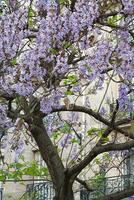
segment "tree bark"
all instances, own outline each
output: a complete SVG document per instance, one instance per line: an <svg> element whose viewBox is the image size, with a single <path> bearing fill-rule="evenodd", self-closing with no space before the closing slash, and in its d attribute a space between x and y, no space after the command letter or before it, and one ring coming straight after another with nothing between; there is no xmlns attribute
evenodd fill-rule
<svg viewBox="0 0 134 200"><path fill-rule="evenodd" d="M65 170L65 169L61 160L59 156L55 147L51 141L50 137L49 137L45 128L42 121L41 117L35 115L31 123L30 127L32 135L34 138L36 142L43 159L46 163L52 179L53 185L54 183L55 195L54 200L74 200L74 196L72 188L74 180L68 174L68 170Z"/></svg>
<svg viewBox="0 0 134 200"><path fill-rule="evenodd" d="M62 188L61 192L58 196L56 200L74 200L74 197L72 188L68 187L66 188Z"/></svg>
<svg viewBox="0 0 134 200"><path fill-rule="evenodd" d="M35 116L30 127L32 135L36 142L42 157L45 162L46 163L54 185L55 189L56 189L60 188L63 183L64 177L64 167L62 162L58 154L56 149L47 133L47 132L43 124L42 119L38 118L40 117Z"/></svg>
<svg viewBox="0 0 134 200"><path fill-rule="evenodd" d="M68 180L68 182L65 182L62 186L59 191L56 191L56 196L55 194L54 200L74 200L74 196L72 186L72 182L71 184Z"/></svg>
<svg viewBox="0 0 134 200"><path fill-rule="evenodd" d="M107 195L99 199L102 200L121 200L128 197L134 198L132 197L134 194L134 185L132 188L132 185L130 189L125 189L121 191L116 192L112 194Z"/></svg>

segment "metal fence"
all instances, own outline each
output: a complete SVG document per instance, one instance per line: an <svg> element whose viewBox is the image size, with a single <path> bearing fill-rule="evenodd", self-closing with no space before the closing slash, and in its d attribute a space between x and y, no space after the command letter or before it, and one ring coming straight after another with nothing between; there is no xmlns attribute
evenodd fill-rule
<svg viewBox="0 0 134 200"><path fill-rule="evenodd" d="M122 175L124 176L105 177L102 178L98 180L91 180L97 185L94 185L94 191L90 192L89 192L86 190L84 188L79 191L79 199L82 200L95 200L100 198L106 195L111 194L115 192L120 191L124 189L128 189L132 186L134 186L134 176L132 175ZM19 199L21 200L52 200L54 196L55 192L54 191L53 184L50 182L44 181L46 182L44 182L29 184L27 186L25 194ZM0 200L2 200L1 198Z"/></svg>
<svg viewBox="0 0 134 200"><path fill-rule="evenodd" d="M54 196L54 191L53 186L51 182L41 182L43 183L39 183L31 184L27 185L26 192L20 199L21 200L52 200Z"/></svg>
<svg viewBox="0 0 134 200"><path fill-rule="evenodd" d="M114 192L120 191L122 190L131 188L131 186L134 186L134 176L132 175L124 175L120 176L106 177L99 179L98 181L97 179L95 189L94 191L89 193L85 190L82 190L81 192L81 196L80 200L93 200L98 199L109 194L116 193Z"/></svg>
<svg viewBox="0 0 134 200"><path fill-rule="evenodd" d="M3 188L0 188L0 200L3 200Z"/></svg>

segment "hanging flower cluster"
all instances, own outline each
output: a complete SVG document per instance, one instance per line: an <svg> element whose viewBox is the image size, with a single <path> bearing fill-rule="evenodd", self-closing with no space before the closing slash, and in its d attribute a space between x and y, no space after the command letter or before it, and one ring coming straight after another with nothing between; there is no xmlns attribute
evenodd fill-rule
<svg viewBox="0 0 134 200"><path fill-rule="evenodd" d="M63 85L63 81L68 75L72 69L76 72L76 77L77 84L72 85L73 91L74 92L78 91L81 86L83 79L90 82L94 80L95 84L95 91L103 89L103 84L105 80L106 72L112 68L118 76L122 77L123 80L130 80L134 77L134 49L132 42L131 34L127 30L115 31L110 33L111 37L117 35L117 38L115 42L111 42L108 38L103 38L103 33L94 26L101 14L99 11L99 2L95 1L77 0L73 13L68 7L60 8L58 4L54 1L36 1L33 9L29 10L26 6L19 6L11 12L3 13L0 18L0 89L10 94L15 94L27 97L34 94L41 86L45 91L40 99L40 109L43 113L47 114L51 112L53 108L59 107L66 86ZM120 108L122 109L124 105L128 105L128 109L133 106L129 106L126 90L128 90L128 85L124 86L126 81L124 81L124 85L119 90L119 98L121 99ZM129 4L124 0L124 12L132 13L133 1L129 1ZM92 41L90 35L92 33L102 34L101 40L96 41ZM14 5L15 1L12 2Z"/></svg>

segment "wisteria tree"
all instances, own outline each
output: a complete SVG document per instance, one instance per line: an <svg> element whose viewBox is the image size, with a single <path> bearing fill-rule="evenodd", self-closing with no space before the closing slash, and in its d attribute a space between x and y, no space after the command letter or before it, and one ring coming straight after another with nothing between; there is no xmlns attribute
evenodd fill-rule
<svg viewBox="0 0 134 200"><path fill-rule="evenodd" d="M134 10L134 0L60 0L58 1L32 0L27 1L7 0L1 5L0 28L0 125L1 131L5 137L9 134L17 134L16 132L25 129L33 137L46 164L55 189L55 200L74 200L73 187L75 180L84 186L87 190L91 191L91 189L80 175L100 154L114 152L131 149L134 145L133 113L134 109L134 84L133 80L134 76L134 34L133 30ZM103 125L101 129L93 128L88 130L82 129L81 133L76 130L83 124L78 121L82 113L92 118ZM103 199L112 199L117 200L134 195L134 187L130 189L121 191L102 198ZM111 82L115 84L118 91L118 96L109 102L107 98L107 94L108 86ZM97 108L93 108L90 101L93 95L97 95L101 90L105 93L100 103ZM85 147L85 140L89 140L89 147L93 137L96 141L92 149ZM57 116L56 123L46 122L51 116ZM115 140L118 135L122 136L127 139L123 142ZM68 152L66 163L62 158L64 150ZM104 103L106 100L112 109L105 109ZM83 153L81 159L77 159L79 154L86 148L86 153ZM80 103L83 96L86 97L85 104ZM126 124L130 125L128 129L121 128ZM112 133L116 133L114 139L110 137ZM74 146L79 143L80 148L74 148ZM7 131L12 127L13 133Z"/></svg>

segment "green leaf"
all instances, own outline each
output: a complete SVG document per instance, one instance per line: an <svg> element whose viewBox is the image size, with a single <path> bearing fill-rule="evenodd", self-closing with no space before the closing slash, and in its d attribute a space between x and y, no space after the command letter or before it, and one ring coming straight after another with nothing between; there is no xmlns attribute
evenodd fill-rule
<svg viewBox="0 0 134 200"><path fill-rule="evenodd" d="M76 138L72 138L71 141L71 143L75 144L73 143L78 143L78 140Z"/></svg>
<svg viewBox="0 0 134 200"><path fill-rule="evenodd" d="M25 165L21 163L16 162L18 163L13 163L10 165L8 166L11 168L20 169Z"/></svg>
<svg viewBox="0 0 134 200"><path fill-rule="evenodd" d="M29 8L28 17L28 23L29 27L33 27L34 23L34 18L33 18L36 14L36 13L32 8L32 7Z"/></svg>
<svg viewBox="0 0 134 200"><path fill-rule="evenodd" d="M71 42L65 41L63 43L63 48L66 49L71 46L72 46Z"/></svg>
<svg viewBox="0 0 134 200"><path fill-rule="evenodd" d="M55 55L58 54L59 51L57 49L51 48L48 50L53 54Z"/></svg>
<svg viewBox="0 0 134 200"><path fill-rule="evenodd" d="M69 90L68 90L64 93L67 95L73 95L74 94L73 91Z"/></svg>
<svg viewBox="0 0 134 200"><path fill-rule="evenodd" d="M67 79L64 80L64 84L67 85L75 85L77 82L77 76L75 75L68 75Z"/></svg>
<svg viewBox="0 0 134 200"><path fill-rule="evenodd" d="M69 5L69 0L59 0L59 3L62 5L67 5L65 4Z"/></svg>
<svg viewBox="0 0 134 200"><path fill-rule="evenodd" d="M103 143L105 143L109 142L109 137L103 137Z"/></svg>
<svg viewBox="0 0 134 200"><path fill-rule="evenodd" d="M118 24L118 20L119 22L122 18L122 16L120 15L114 15L116 16L112 16L108 17L107 21L109 25L114 25L114 26Z"/></svg>
<svg viewBox="0 0 134 200"><path fill-rule="evenodd" d="M95 163L99 165L101 163L100 159L96 158L94 161Z"/></svg>
<svg viewBox="0 0 134 200"><path fill-rule="evenodd" d="M87 131L88 136L90 136L94 134L95 133L97 133L100 138L103 134L105 129L101 128L101 129L93 127Z"/></svg>
<svg viewBox="0 0 134 200"><path fill-rule="evenodd" d="M12 58L14 59L10 60L11 65L16 65L17 63L17 62L16 58Z"/></svg>
<svg viewBox="0 0 134 200"><path fill-rule="evenodd" d="M29 8L29 12L28 16L30 17L34 17L36 14L36 13L32 8L32 7Z"/></svg>
<svg viewBox="0 0 134 200"><path fill-rule="evenodd" d="M51 137L55 140L58 139L58 138L61 134L61 132L59 131L55 132L53 132Z"/></svg>
<svg viewBox="0 0 134 200"><path fill-rule="evenodd" d="M97 132L98 132L99 129L98 128L94 128L94 127L90 129L87 131L88 136L90 136Z"/></svg>
<svg viewBox="0 0 134 200"><path fill-rule="evenodd" d="M70 133L71 129L71 126L67 123L65 122L63 126L60 130L62 131L60 132L66 133Z"/></svg>
<svg viewBox="0 0 134 200"><path fill-rule="evenodd" d="M4 181L6 178L6 174L4 170L0 170L0 181Z"/></svg>
<svg viewBox="0 0 134 200"><path fill-rule="evenodd" d="M49 174L48 171L47 167L43 167L39 165L37 161L33 161L31 162L27 162L19 163L21 162L16 163L14 162L9 165L8 164L8 168L3 170L2 168L0 171L0 181L3 181L7 179L20 180L22 180L23 175L40 176L47 176Z"/></svg>
<svg viewBox="0 0 134 200"><path fill-rule="evenodd" d="M41 172L41 176L47 176L49 173L48 168L44 167L43 166L40 170Z"/></svg>
<svg viewBox="0 0 134 200"><path fill-rule="evenodd" d="M104 134L104 130L106 129L102 129L98 130L98 136L100 136L100 137Z"/></svg>
<svg viewBox="0 0 134 200"><path fill-rule="evenodd" d="M104 153L102 156L104 160L106 160L110 161L111 159L111 155L110 157L109 153Z"/></svg>
<svg viewBox="0 0 134 200"><path fill-rule="evenodd" d="M18 157L20 161L21 159L24 163L25 159L24 155L19 155L20 156Z"/></svg>

